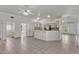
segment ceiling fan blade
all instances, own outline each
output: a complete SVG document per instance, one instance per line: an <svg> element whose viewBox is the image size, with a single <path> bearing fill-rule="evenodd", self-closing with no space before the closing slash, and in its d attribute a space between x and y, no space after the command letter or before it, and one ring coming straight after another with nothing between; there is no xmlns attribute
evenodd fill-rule
<svg viewBox="0 0 79 59"><path fill-rule="evenodd" d="M31 12L33 10L27 10L27 12Z"/></svg>
<svg viewBox="0 0 79 59"><path fill-rule="evenodd" d="M34 13L30 13L30 15L34 15Z"/></svg>
<svg viewBox="0 0 79 59"><path fill-rule="evenodd" d="M23 15L27 16L30 15L26 12L24 12Z"/></svg>
<svg viewBox="0 0 79 59"><path fill-rule="evenodd" d="M32 10L27 9L29 10L19 9L18 13L20 13L27 16L28 15L33 15Z"/></svg>
<svg viewBox="0 0 79 59"><path fill-rule="evenodd" d="M24 13L26 11L22 9L20 9L19 8L18 13Z"/></svg>
<svg viewBox="0 0 79 59"><path fill-rule="evenodd" d="M21 13L21 14L25 12L21 11L17 12L20 13Z"/></svg>

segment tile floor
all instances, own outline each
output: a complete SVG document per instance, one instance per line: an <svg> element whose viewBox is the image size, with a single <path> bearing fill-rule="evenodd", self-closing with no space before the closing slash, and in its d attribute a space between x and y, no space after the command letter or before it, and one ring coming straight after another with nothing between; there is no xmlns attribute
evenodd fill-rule
<svg viewBox="0 0 79 59"><path fill-rule="evenodd" d="M48 42L37 39L35 39L32 37L23 37L20 39L8 38L5 40L0 40L0 53L3 54L68 54L66 53L73 54L73 53L78 54L79 52L79 48L78 48L76 39L74 35L65 35L61 38L63 39L59 41L50 41Z"/></svg>

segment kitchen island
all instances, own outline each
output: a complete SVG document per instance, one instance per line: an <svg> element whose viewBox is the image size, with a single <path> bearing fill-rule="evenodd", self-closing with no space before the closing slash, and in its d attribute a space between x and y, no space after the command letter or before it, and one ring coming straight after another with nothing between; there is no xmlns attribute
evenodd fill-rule
<svg viewBox="0 0 79 59"><path fill-rule="evenodd" d="M47 31L35 30L34 33L34 38L37 39L43 40L46 41L53 41L62 40L60 39L60 35L59 31Z"/></svg>

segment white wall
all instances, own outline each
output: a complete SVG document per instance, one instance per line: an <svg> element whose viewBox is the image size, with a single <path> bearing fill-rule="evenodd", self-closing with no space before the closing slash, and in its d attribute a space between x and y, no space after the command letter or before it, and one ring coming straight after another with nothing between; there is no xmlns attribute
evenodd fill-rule
<svg viewBox="0 0 79 59"><path fill-rule="evenodd" d="M0 23L3 24L9 22L14 22L15 24L15 31L16 35L14 36L19 37L21 36L21 23L23 23L30 24L30 28L32 31L33 23L31 20L31 18L25 17L20 16L12 14L1 12L0 13ZM5 35L5 31L7 29L3 28L4 30L2 32L0 29L0 33L4 33L3 34L4 37ZM13 20L12 18L11 20L10 16L14 16ZM3 27L3 26L2 25L2 27ZM2 34L0 34L0 35L1 35Z"/></svg>

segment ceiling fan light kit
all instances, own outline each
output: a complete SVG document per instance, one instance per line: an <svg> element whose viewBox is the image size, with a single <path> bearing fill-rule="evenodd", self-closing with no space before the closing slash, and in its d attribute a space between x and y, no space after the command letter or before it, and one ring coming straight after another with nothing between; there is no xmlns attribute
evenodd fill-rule
<svg viewBox="0 0 79 59"><path fill-rule="evenodd" d="M30 15L26 12L25 12L22 14L27 16Z"/></svg>

